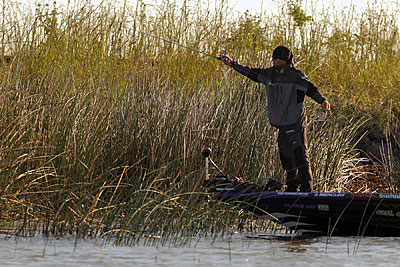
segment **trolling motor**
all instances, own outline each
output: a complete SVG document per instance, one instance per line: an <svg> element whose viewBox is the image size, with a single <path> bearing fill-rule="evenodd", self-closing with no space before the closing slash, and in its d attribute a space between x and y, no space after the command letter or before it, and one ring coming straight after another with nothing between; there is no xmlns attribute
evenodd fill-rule
<svg viewBox="0 0 400 267"><path fill-rule="evenodd" d="M209 192L230 192L237 189L237 184L240 183L236 180L233 180L229 179L215 163L211 158L210 156L212 151L210 147L204 147L202 150L202 154L205 159L205 179L203 185L208 188ZM209 167L209 163L213 164L212 165L219 173L216 175L211 179L210 180Z"/></svg>
<svg viewBox="0 0 400 267"><path fill-rule="evenodd" d="M280 190L283 186L281 183L270 178L264 178L261 185L256 184L252 182L239 181L239 179L235 177L237 179L229 179L225 173L220 169L210 157L212 150L208 147L204 147L202 150L202 154L205 159L205 186L209 188L211 192L222 192L258 192L273 191ZM219 173L212 179L210 179L209 168L209 162Z"/></svg>
<svg viewBox="0 0 400 267"><path fill-rule="evenodd" d="M205 159L205 167L206 175L205 180L207 181L211 180L209 178L209 163L210 161L214 168L216 168L219 172L219 176L225 177L226 179L226 176L222 171L215 163L210 157L212 151L211 148L207 147L204 147L202 150L202 154Z"/></svg>

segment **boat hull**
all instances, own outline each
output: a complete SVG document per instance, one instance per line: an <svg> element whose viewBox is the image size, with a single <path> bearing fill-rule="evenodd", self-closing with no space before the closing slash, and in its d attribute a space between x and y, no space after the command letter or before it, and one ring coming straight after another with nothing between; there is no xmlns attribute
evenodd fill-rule
<svg viewBox="0 0 400 267"><path fill-rule="evenodd" d="M338 236L400 236L400 195L396 194L343 193L322 193L318 192L308 193L264 192L254 192L254 184L251 183L253 192L243 190L245 187L242 183L240 191L233 187L226 184L223 186L213 188L212 193L215 198L227 202L239 204L243 208L265 217L290 229L303 234Z"/></svg>

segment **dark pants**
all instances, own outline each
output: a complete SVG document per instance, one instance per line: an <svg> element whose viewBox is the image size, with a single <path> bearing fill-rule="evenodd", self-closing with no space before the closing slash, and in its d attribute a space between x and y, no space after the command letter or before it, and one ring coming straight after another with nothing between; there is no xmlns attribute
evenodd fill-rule
<svg viewBox="0 0 400 267"><path fill-rule="evenodd" d="M286 191L291 192L295 192L300 183L300 192L308 192L312 191L312 176L307 157L307 144L305 128L302 124L297 125L279 128L278 137L278 143L281 162L283 167L287 173L287 179L286 181L287 187Z"/></svg>

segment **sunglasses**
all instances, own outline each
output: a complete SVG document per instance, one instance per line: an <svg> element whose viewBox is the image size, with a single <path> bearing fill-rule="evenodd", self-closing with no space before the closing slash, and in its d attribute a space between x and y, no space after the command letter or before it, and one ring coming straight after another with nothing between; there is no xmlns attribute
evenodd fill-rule
<svg viewBox="0 0 400 267"><path fill-rule="evenodd" d="M279 59L287 61L287 59L282 57L277 56L273 56L272 59Z"/></svg>

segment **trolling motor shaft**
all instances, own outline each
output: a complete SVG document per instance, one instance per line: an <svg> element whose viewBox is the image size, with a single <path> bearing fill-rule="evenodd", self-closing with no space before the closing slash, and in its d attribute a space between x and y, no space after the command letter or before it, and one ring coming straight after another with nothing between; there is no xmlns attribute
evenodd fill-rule
<svg viewBox="0 0 400 267"><path fill-rule="evenodd" d="M206 172L205 176L205 180L208 181L209 179L209 157L211 153L211 148L205 147L202 150L202 154L204 158L205 156L205 172Z"/></svg>

